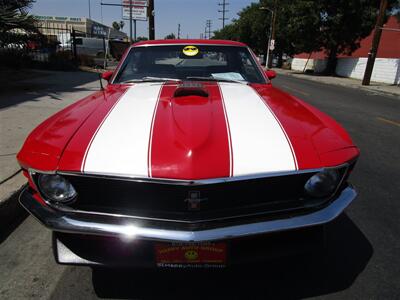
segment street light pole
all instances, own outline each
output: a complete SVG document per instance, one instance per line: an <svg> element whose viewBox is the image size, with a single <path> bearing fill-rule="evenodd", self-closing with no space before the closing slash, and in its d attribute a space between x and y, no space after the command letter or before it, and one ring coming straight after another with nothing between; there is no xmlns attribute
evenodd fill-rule
<svg viewBox="0 0 400 300"><path fill-rule="evenodd" d="M91 5L90 0L88 0L89 15L89 19L91 19Z"/></svg>
<svg viewBox="0 0 400 300"><path fill-rule="evenodd" d="M268 38L267 50L266 63L266 68L270 67L269 66L270 50L270 48L272 35L273 27L274 15L275 15L273 10L267 7L261 7L258 9L263 10L268 10L271 14L271 19L269 31Z"/></svg>
<svg viewBox="0 0 400 300"><path fill-rule="evenodd" d="M275 29L277 10L277 0L275 0L273 13L272 18L271 39L269 45L270 51L273 52L273 49L271 49L271 44L273 40L274 42L274 48L275 46ZM272 68L272 53L269 55L268 68Z"/></svg>

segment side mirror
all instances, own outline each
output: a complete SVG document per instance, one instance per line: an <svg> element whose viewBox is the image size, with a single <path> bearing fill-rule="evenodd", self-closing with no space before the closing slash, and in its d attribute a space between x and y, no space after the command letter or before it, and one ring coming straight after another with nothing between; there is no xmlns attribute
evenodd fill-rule
<svg viewBox="0 0 400 300"><path fill-rule="evenodd" d="M101 78L107 81L109 81L111 78L113 74L113 71L107 71L101 74Z"/></svg>
<svg viewBox="0 0 400 300"><path fill-rule="evenodd" d="M272 70L265 70L265 73L267 77L271 80L277 76L276 72Z"/></svg>

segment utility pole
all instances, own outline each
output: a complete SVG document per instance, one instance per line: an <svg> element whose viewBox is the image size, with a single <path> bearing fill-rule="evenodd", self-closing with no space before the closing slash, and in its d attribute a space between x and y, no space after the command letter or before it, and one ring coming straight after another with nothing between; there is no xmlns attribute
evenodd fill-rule
<svg viewBox="0 0 400 300"><path fill-rule="evenodd" d="M180 27L181 27L179 23L178 25L178 30L177 35L177 39L180 39Z"/></svg>
<svg viewBox="0 0 400 300"><path fill-rule="evenodd" d="M206 20L206 32L208 29L208 39L212 38L211 37L211 20Z"/></svg>
<svg viewBox="0 0 400 300"><path fill-rule="evenodd" d="M226 27L225 26L225 20L229 19L225 17L226 12L228 12L228 10L226 8L227 4L228 5L230 4L225 1L227 0L223 0L222 3L218 3L219 6L222 6L222 10L219 10L217 11L222 13L222 18L218 18L221 20L222 20L222 28Z"/></svg>
<svg viewBox="0 0 400 300"><path fill-rule="evenodd" d="M149 17L149 40L154 40L155 38L155 24L154 18L155 14L154 7L154 0L149 0L149 4L148 2L149 8L148 6L149 13L148 11Z"/></svg>
<svg viewBox="0 0 400 300"><path fill-rule="evenodd" d="M136 20L133 20L134 28L134 41L133 39L134 43L137 39L137 33Z"/></svg>
<svg viewBox="0 0 400 300"><path fill-rule="evenodd" d="M91 5L90 0L88 0L89 15L89 19L91 19Z"/></svg>
<svg viewBox="0 0 400 300"><path fill-rule="evenodd" d="M207 26L205 26L204 37L204 39L207 39Z"/></svg>
<svg viewBox="0 0 400 300"><path fill-rule="evenodd" d="M382 28L384 20L386 9L388 4L388 0L381 0L380 5L379 12L376 23L375 28L375 30L372 42L371 48L368 54L368 58L366 67L362 83L362 85L369 85L372 74L373 69L379 45L382 32Z"/></svg>
<svg viewBox="0 0 400 300"><path fill-rule="evenodd" d="M104 6L100 5L101 18L101 22L103 25L103 14L102 7ZM101 3L102 5L102 2Z"/></svg>
<svg viewBox="0 0 400 300"><path fill-rule="evenodd" d="M133 43L132 36L132 0L129 0L129 14L130 18L129 16L130 28L130 41L131 45Z"/></svg>

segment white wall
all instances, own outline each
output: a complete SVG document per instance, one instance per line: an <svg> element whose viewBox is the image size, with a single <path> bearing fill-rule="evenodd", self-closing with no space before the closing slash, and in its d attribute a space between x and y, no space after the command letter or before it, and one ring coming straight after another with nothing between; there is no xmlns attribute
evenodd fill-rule
<svg viewBox="0 0 400 300"><path fill-rule="evenodd" d="M299 58L293 58L291 65L291 69L297 71L303 71L304 69L304 67L307 61L307 59ZM307 68L305 69L313 69L313 59L310 59L307 64Z"/></svg>
<svg viewBox="0 0 400 300"><path fill-rule="evenodd" d="M377 58L375 61L374 67L371 79L371 81L381 82L391 84L400 84L400 59ZM336 72L340 76L349 77L359 79L363 78L367 62L367 58L342 58L338 60Z"/></svg>
<svg viewBox="0 0 400 300"><path fill-rule="evenodd" d="M313 70L318 73L318 72L322 72L325 69L327 61L324 59L310 59L307 64L307 66L306 70ZM291 66L292 70L300 71L302 72L307 61L307 59L298 58L294 58L292 61L292 65Z"/></svg>
<svg viewBox="0 0 400 300"><path fill-rule="evenodd" d="M400 84L400 59L380 58L376 58L371 80L373 81L391 84ZM339 58L336 69L336 73L340 76L358 79L363 79L365 69L367 61L367 58ZM310 59L306 69L314 70L316 72L322 72L326 66L327 60L317 59ZM306 58L294 58L292 61L292 70L303 71L305 65L307 60Z"/></svg>

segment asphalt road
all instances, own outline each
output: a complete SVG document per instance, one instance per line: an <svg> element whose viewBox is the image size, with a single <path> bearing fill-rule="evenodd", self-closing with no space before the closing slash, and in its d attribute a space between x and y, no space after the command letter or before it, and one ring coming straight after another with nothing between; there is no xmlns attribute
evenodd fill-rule
<svg viewBox="0 0 400 300"><path fill-rule="evenodd" d="M362 153L351 180L359 192L359 197L342 216L329 225L327 235L328 245L326 265L322 268L321 262L306 256L277 260L257 267L251 266L244 268L214 272L198 271L173 272L169 271L93 271L87 267L73 267L56 265L53 259L50 243L51 233L30 217L22 220L9 230L3 230L0 239L0 299L20 299L29 298L52 299L90 299L99 297L144 299L183 298L273 299L286 298L345 299L400 299L400 293L400 151L400 99L337 86L332 86L285 76L280 76L273 81L276 86L312 104L333 117L347 129Z"/></svg>

